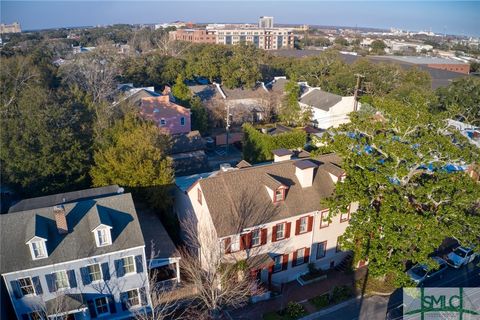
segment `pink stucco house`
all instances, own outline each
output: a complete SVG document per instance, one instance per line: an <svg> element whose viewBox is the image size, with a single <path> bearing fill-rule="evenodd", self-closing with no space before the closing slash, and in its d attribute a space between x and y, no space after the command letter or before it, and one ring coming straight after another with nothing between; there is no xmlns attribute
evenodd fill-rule
<svg viewBox="0 0 480 320"><path fill-rule="evenodd" d="M171 101L169 95L161 95L163 96L146 97L141 99L140 109L140 113L143 118L154 121L161 130L162 131L169 134L174 134L189 133L191 130L191 119L190 110Z"/></svg>

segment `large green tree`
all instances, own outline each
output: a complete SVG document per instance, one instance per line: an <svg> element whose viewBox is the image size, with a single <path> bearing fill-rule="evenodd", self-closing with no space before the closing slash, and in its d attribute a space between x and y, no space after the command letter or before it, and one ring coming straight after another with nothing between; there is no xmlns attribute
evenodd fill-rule
<svg viewBox="0 0 480 320"><path fill-rule="evenodd" d="M172 183L173 179L173 171L171 167L171 161L164 156L169 147L169 140L167 136L160 133L157 127L152 123L143 121L133 114L127 114L124 119L117 121L114 126L106 131L104 135L105 140L94 153L94 161L95 163L90 172L94 186L100 186L114 184L132 188L139 188L160 186Z"/></svg>
<svg viewBox="0 0 480 320"><path fill-rule="evenodd" d="M408 262L433 264L429 257L447 237L455 237L464 245L478 245L480 230L480 189L478 184L465 173L465 167L480 159L480 152L457 132L446 128L444 119L431 114L428 110L430 100L417 92L413 92L408 104L389 99L374 99L373 106L352 115L352 122L336 130L325 140L333 150L339 153L344 159L343 166L347 174L345 181L337 184L335 195L328 201L332 216L346 211L350 202L359 202L358 211L352 214L351 222L342 238L342 246L354 251L356 259L369 260L369 272L374 276L394 274L398 285L406 282L405 267Z"/></svg>

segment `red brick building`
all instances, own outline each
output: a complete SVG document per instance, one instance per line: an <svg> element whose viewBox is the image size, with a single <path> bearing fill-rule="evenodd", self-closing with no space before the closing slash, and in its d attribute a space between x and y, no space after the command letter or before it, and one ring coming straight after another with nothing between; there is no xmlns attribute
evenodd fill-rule
<svg viewBox="0 0 480 320"><path fill-rule="evenodd" d="M196 43L212 43L212 44L216 43L216 36L214 31L207 30L203 29L179 29L169 33L170 38L174 40L184 41Z"/></svg>

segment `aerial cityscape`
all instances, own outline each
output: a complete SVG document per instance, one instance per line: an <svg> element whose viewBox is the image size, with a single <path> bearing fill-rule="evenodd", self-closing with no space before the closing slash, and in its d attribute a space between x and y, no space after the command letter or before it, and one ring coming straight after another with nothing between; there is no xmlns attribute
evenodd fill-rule
<svg viewBox="0 0 480 320"><path fill-rule="evenodd" d="M39 320L129 319L140 320L207 319L311 320L480 319L480 18L480 1L417 2L413 1L41 1L2 1L0 13L0 240L0 319Z"/></svg>

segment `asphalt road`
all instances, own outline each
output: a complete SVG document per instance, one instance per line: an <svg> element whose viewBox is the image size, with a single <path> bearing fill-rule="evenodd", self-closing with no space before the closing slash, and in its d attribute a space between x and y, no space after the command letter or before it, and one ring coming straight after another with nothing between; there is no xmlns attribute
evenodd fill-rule
<svg viewBox="0 0 480 320"><path fill-rule="evenodd" d="M399 289L389 296L375 296L359 300L353 301L346 306L330 313L321 315L316 319L329 320L386 320L387 311L398 307L402 302L402 291ZM426 287L480 287L480 263L478 257L474 262L459 269L455 269L450 267L440 276L427 280L424 285Z"/></svg>

